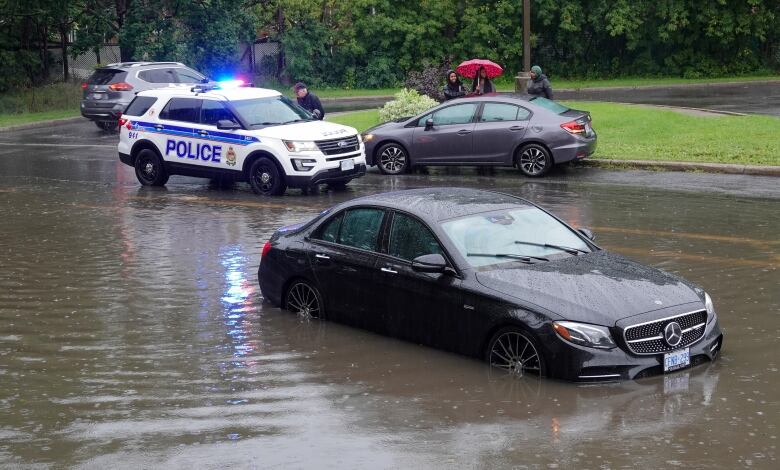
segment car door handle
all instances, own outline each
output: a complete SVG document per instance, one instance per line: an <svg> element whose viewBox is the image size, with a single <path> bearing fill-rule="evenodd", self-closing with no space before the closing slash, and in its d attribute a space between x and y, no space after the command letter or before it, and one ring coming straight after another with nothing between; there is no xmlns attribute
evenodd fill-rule
<svg viewBox="0 0 780 470"><path fill-rule="evenodd" d="M511 131L519 131L525 129L525 127L523 126L513 126L508 129Z"/></svg>
<svg viewBox="0 0 780 470"><path fill-rule="evenodd" d="M383 272L393 274L397 274L397 271L394 270L390 268L384 267L382 267L381 270Z"/></svg>
<svg viewBox="0 0 780 470"><path fill-rule="evenodd" d="M317 253L319 254L315 254L315 258L325 260L330 260L330 257L326 255Z"/></svg>
<svg viewBox="0 0 780 470"><path fill-rule="evenodd" d="M163 130L165 126L158 124L153 127L157 130Z"/></svg>
<svg viewBox="0 0 780 470"><path fill-rule="evenodd" d="M467 135L473 132L470 130L465 130L465 129L457 132L457 134L463 136L463 135Z"/></svg>
<svg viewBox="0 0 780 470"><path fill-rule="evenodd" d="M202 136L207 136L209 135L207 131L203 130L199 130L197 133Z"/></svg>

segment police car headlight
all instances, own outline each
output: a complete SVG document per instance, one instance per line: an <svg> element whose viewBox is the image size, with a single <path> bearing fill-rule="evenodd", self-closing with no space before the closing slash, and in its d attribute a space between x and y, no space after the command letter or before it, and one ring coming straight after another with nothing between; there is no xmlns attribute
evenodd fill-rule
<svg viewBox="0 0 780 470"><path fill-rule="evenodd" d="M308 171L312 169L316 164L316 159L297 159L293 158L295 159L291 159L294 167L298 171Z"/></svg>
<svg viewBox="0 0 780 470"><path fill-rule="evenodd" d="M283 140L283 142L290 152L318 151L316 143L312 141L291 141Z"/></svg>

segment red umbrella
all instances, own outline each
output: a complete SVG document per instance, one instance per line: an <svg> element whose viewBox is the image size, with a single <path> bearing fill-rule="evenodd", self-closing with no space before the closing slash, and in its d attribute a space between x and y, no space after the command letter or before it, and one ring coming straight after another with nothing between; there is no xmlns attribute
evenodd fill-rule
<svg viewBox="0 0 780 470"><path fill-rule="evenodd" d="M462 62L456 69L457 73L468 78L474 78L480 68L485 68L487 77L491 79L496 77L502 74L503 68L499 65L489 60L481 59L473 59Z"/></svg>

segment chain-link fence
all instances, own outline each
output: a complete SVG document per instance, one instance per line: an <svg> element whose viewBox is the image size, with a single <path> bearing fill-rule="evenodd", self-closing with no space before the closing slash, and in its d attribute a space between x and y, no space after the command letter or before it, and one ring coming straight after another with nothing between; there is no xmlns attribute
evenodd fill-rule
<svg viewBox="0 0 780 470"><path fill-rule="evenodd" d="M108 44L104 44L97 49L97 51L93 50L73 57L68 50L68 68L70 78L76 80L82 80L87 78L94 70L99 65L103 65L120 61L120 50L118 45ZM52 80L60 80L64 79L63 66L62 48L58 47L49 47L49 53L52 60L50 70Z"/></svg>

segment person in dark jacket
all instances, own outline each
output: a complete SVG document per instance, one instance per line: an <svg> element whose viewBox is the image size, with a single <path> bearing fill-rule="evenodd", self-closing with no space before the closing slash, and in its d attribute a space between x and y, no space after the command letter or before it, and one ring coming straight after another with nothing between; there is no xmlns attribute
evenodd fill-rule
<svg viewBox="0 0 780 470"><path fill-rule="evenodd" d="M443 93L445 97L445 100L449 100L465 96L467 92L466 88L462 84L460 80L455 71L449 69L446 76L447 78L447 82L443 89Z"/></svg>
<svg viewBox="0 0 780 470"><path fill-rule="evenodd" d="M484 67L480 67L475 77L473 82L471 92L479 95L489 93L495 93L495 88L491 80L487 77L487 73Z"/></svg>
<svg viewBox="0 0 780 470"><path fill-rule="evenodd" d="M529 95L536 96L542 96L548 99L553 99L553 91L550 83L547 77L542 73L542 69L537 64L531 68L530 74L531 78L528 83L527 91Z"/></svg>
<svg viewBox="0 0 780 470"><path fill-rule="evenodd" d="M298 82L294 87L298 105L299 105L314 115L315 118L322 120L326 115L319 98L314 94L308 91L307 87L303 82Z"/></svg>

